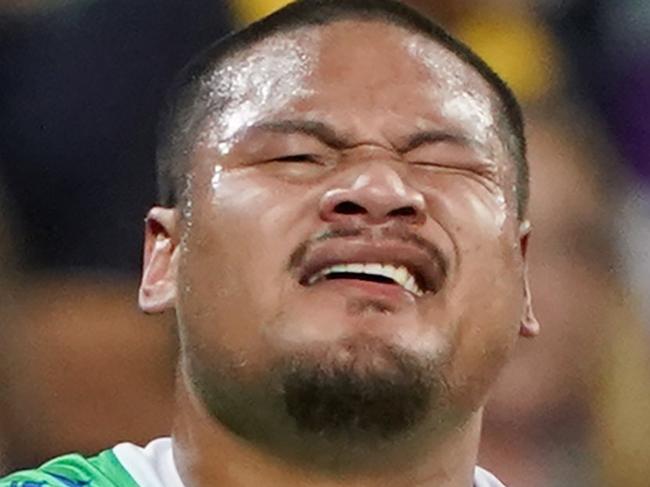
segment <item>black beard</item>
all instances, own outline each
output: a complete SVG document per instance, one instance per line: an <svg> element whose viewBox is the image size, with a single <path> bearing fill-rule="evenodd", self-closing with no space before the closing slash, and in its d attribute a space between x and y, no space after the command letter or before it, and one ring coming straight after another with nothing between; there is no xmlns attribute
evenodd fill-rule
<svg viewBox="0 0 650 487"><path fill-rule="evenodd" d="M330 354L316 361L313 356L294 358L287 369L283 383L284 400L288 416L294 420L299 432L315 434L322 438L356 440L388 440L410 431L427 416L433 399L439 397L432 370L425 361L397 347L386 344L379 340L364 337L360 342L354 341L342 345L343 357ZM376 357L381 360L378 366Z"/></svg>
<svg viewBox="0 0 650 487"><path fill-rule="evenodd" d="M375 337L358 335L348 339L284 357L267 367L265 374L241 375L243 371L224 349L215 355L223 361L219 364L198 358L199 348L192 347L185 352L190 382L211 416L236 435L276 454L328 470L336 469L381 468L383 460L377 463L375 458L381 450L391 457L407 452L408 446L439 429L449 429L449 392L442 371L449 357L443 355L420 355Z"/></svg>

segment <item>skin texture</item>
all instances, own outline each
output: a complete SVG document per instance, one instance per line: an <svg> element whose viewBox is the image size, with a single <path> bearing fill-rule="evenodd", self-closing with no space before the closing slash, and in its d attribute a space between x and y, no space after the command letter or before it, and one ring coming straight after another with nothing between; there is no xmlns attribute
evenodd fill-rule
<svg viewBox="0 0 650 487"><path fill-rule="evenodd" d="M504 152L501 133L485 121L497 118L491 91L481 77L436 44L404 30L376 22L346 21L276 36L233 59L233 69L254 64L260 53L281 44L291 62L260 67L254 78L231 83L233 101L223 113L208 117L193 152L186 204L180 209L153 208L149 215L140 305L148 313L176 308L181 346L177 417L174 430L175 458L186 486L309 485L414 485L469 486L476 458L481 414L487 391L510 354L518 335L535 335L537 328L529 309L524 260L528 226L516 217L514 165ZM418 297L398 287L351 280L324 281L308 287L301 284L305 271L324 256L350 261L391 262L399 257L418 262L437 290ZM246 102L266 92L275 94L263 106ZM227 464L212 461L217 456L230 459ZM397 408L403 423L389 415ZM304 401L312 401L307 411L299 410ZM222 132L236 123L238 130Z"/></svg>

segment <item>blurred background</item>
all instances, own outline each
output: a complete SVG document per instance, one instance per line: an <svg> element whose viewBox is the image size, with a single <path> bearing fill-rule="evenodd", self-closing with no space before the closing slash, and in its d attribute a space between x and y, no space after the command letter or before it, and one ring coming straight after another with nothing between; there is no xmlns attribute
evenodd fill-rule
<svg viewBox="0 0 650 487"><path fill-rule="evenodd" d="M176 342L172 316L145 316L137 311L136 292L140 268L143 218L155 198L154 136L157 110L171 77L196 51L218 37L286 3L268 0L0 0L0 473L35 465L52 456L73 450L91 454L126 439L142 442L169 432ZM512 487L648 487L650 475L650 154L650 0L411 0L406 2L438 20L482 55L511 85L523 103L528 126L532 179L530 267L534 307L544 330L538 339L521 343L487 407L480 462Z"/></svg>

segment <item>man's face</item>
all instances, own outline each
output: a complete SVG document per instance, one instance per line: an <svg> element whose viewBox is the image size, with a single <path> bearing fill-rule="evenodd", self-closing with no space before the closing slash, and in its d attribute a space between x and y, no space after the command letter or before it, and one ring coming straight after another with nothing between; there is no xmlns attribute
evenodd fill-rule
<svg viewBox="0 0 650 487"><path fill-rule="evenodd" d="M212 93L229 93L229 103L205 122L193 156L179 249L176 307L179 320L184 372L213 414L226 423L239 412L253 422L275 406L291 416L299 428L320 432L353 426L380 431L391 410L397 415L383 433L397 432L444 410L464 417L481 406L486 392L515 342L526 306L520 227L516 214L514 167L503 145L491 91L481 77L445 49L420 36L381 23L348 21L274 37L237 56L207 82Z"/></svg>

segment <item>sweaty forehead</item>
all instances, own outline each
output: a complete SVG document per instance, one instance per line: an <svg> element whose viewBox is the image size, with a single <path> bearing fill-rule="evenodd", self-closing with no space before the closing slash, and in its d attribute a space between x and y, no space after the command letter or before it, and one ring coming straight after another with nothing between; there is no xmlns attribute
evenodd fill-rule
<svg viewBox="0 0 650 487"><path fill-rule="evenodd" d="M345 79L346 83L355 80L355 76L363 76L368 87L374 84L389 85L396 89L401 85L412 83L429 83L432 89L452 83L472 86L476 90L489 92L489 87L475 70L441 44L423 34L410 31L403 27L380 21L360 21L348 20L335 23L319 28L320 42L314 47L318 54L318 62L315 79L331 81L338 79Z"/></svg>
<svg viewBox="0 0 650 487"><path fill-rule="evenodd" d="M414 33L399 26L378 22L363 22L346 21L333 24L322 30L320 43L317 48L318 60L310 81L319 99L331 98L334 105L338 99L350 99L355 107L389 111L409 117L424 117L463 126L467 130L476 129L484 141L488 138L488 131L495 123L495 100L490 86L475 69L441 44L419 33Z"/></svg>
<svg viewBox="0 0 650 487"><path fill-rule="evenodd" d="M431 122L452 125L484 144L491 144L490 152L495 152L497 136L493 95L490 87L477 71L439 43L423 35L383 21L342 20L323 26L304 27L284 33L275 34L228 58L205 80L209 102L218 116L211 118L209 134L212 144L224 144L246 128L265 118L280 114L291 115L297 112L351 119L356 116L361 124L370 120L385 125L391 122L427 120Z"/></svg>
<svg viewBox="0 0 650 487"><path fill-rule="evenodd" d="M490 87L476 70L435 40L387 21L373 20L341 20L322 26L309 26L273 35L236 54L226 63L241 73L240 82L247 78L249 84L254 85L285 75L301 75L303 82L312 84L355 81L355 76L362 75L368 87L378 83L389 84L396 88L398 82L403 85L412 82L430 82L433 86L466 85L486 95L491 94Z"/></svg>

